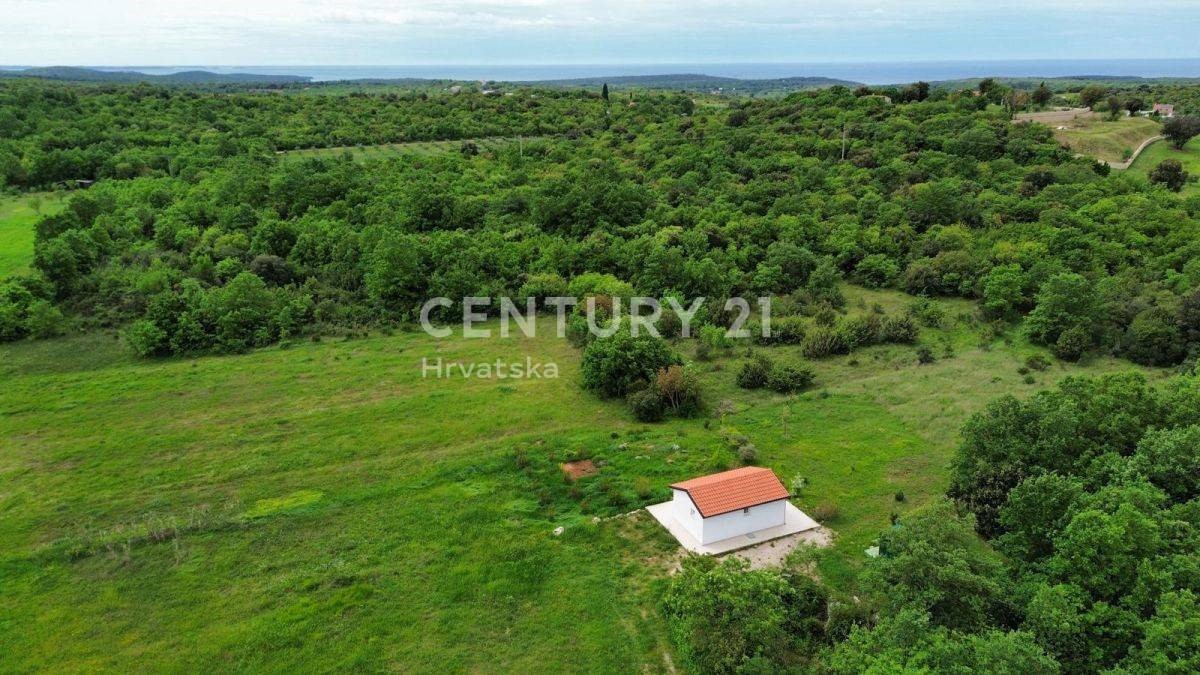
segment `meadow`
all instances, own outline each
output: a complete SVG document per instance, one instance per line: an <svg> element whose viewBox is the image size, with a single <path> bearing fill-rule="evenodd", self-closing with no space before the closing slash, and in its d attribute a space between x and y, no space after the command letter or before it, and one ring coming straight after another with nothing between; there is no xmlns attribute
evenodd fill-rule
<svg viewBox="0 0 1200 675"><path fill-rule="evenodd" d="M739 390L732 380L745 348L699 363L711 414L653 425L635 423L621 401L600 401L579 388L577 352L544 321L536 338L436 340L417 332L290 344L237 356L158 360L136 360L115 336L102 333L0 346L0 563L5 583L0 625L9 647L0 651L0 670L185 670L390 669L411 672L538 669L669 672L673 666L655 602L678 551L670 537L646 517L611 517L666 498L668 482L735 465L729 437L745 436L758 447L758 462L807 485L794 498L803 510L823 509L836 538L831 549L818 555L816 571L838 592L853 592L864 551L895 514L918 507L943 492L957 430L970 413L1003 392L1031 393L1066 375L1129 368L1127 363L1104 359L1080 366L1058 363L1025 379L1018 371L1033 348L1016 331L983 345L971 303L945 300L946 322L921 334L939 358L919 366L912 346L880 346L817 362L817 384L807 393L789 396ZM526 357L560 365L559 379L422 379L421 358L452 362L517 361ZM848 287L850 306L900 310L907 295ZM557 472L558 461L590 456L602 470L572 487ZM793 355L783 347L768 350L780 360Z"/></svg>
<svg viewBox="0 0 1200 675"><path fill-rule="evenodd" d="M1094 157L1112 164L1123 163L1129 159L1127 153L1133 153L1145 140L1161 134L1161 125L1156 121L1143 117L1123 117L1114 121L1110 121L1099 115L1080 117L1071 121L1052 126L1055 138L1060 142L1069 145L1075 152ZM1061 130L1057 126L1067 127Z"/></svg>
<svg viewBox="0 0 1200 675"><path fill-rule="evenodd" d="M1147 147L1130 167L1130 171L1146 176L1163 161L1169 159L1178 160L1193 177L1200 177L1200 139L1193 139L1180 150L1176 149L1170 142L1164 140L1158 141ZM1200 193L1200 185L1194 179L1183 188L1183 194L1193 194Z"/></svg>
<svg viewBox="0 0 1200 675"><path fill-rule="evenodd" d="M20 196L0 196L0 278L26 269L32 260L34 248L34 235L33 224L42 216L57 212L63 207L63 200L52 193L28 193Z"/></svg>

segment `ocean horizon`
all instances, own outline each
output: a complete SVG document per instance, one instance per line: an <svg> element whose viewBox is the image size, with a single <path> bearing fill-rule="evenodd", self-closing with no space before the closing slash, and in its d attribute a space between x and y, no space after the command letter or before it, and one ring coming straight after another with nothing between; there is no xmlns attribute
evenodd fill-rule
<svg viewBox="0 0 1200 675"><path fill-rule="evenodd" d="M989 77L1063 77L1067 76L1200 77L1200 58L1142 59L1038 59L860 62L760 63L530 64L332 65L110 65L80 66L102 70L129 70L158 75L190 70L204 70L217 73L242 73L307 76L318 82L365 79L399 79L403 78L514 81L536 81L604 77L677 74L697 74L744 79L770 79L792 77L825 77L876 85Z"/></svg>

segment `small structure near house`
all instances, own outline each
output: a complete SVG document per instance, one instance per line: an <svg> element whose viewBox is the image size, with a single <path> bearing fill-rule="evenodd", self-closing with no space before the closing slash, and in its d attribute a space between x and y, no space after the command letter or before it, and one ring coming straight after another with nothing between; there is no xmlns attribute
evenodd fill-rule
<svg viewBox="0 0 1200 675"><path fill-rule="evenodd" d="M1152 114L1156 114L1162 117L1169 118L1174 117L1175 112L1172 104L1163 104L1157 103L1153 105Z"/></svg>
<svg viewBox="0 0 1200 675"><path fill-rule="evenodd" d="M772 470L762 467L745 467L672 484L672 501L646 507L648 511L690 551L705 554L720 554L819 527L817 523L790 503L788 492Z"/></svg>

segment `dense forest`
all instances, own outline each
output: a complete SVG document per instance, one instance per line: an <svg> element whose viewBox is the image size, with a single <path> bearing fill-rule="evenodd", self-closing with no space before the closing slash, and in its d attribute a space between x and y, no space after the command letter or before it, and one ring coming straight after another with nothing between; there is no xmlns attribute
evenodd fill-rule
<svg viewBox="0 0 1200 675"><path fill-rule="evenodd" d="M873 93L838 88L728 106L699 106L682 94L648 94L616 101L593 93L529 90L513 96L451 95L308 96L205 94L146 86L86 88L9 82L2 88L0 164L9 183L34 186L79 177L107 178L37 226L36 274L6 281L0 334L10 339L28 335L30 307L50 303L85 325L128 326L143 354L233 351L334 326L360 326L408 320L428 296L551 296L585 273L609 273L644 295L721 298L736 294L790 296L782 311L812 315L837 301L810 292L811 277L840 276L871 287L898 287L914 295L978 297L986 319L1003 323L1024 316L1030 336L1070 360L1099 349L1157 366L1181 362L1200 338L1200 267L1197 262L1200 202L1070 154L1041 125L1010 125L1007 114L984 97L945 93L903 104ZM427 138L468 138L501 134L543 137L485 153L468 141L458 152L361 163L345 157L288 161L278 149Z"/></svg>

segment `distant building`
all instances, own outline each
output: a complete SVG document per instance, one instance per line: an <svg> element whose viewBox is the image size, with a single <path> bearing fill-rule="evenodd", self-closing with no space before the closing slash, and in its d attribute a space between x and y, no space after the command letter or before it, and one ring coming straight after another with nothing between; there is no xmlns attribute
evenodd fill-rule
<svg viewBox="0 0 1200 675"><path fill-rule="evenodd" d="M1156 103L1153 107L1152 114L1156 114L1160 116L1169 118L1174 116L1175 112L1172 104L1162 104Z"/></svg>

